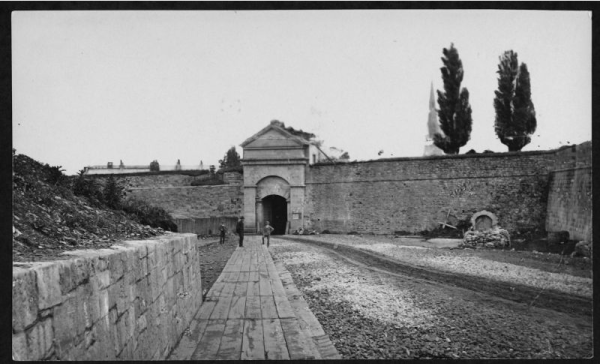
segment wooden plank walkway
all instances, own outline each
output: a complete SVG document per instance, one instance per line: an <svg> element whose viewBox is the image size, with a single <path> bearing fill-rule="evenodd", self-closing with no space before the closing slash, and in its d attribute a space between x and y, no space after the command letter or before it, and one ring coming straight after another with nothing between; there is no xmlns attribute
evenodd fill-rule
<svg viewBox="0 0 600 364"><path fill-rule="evenodd" d="M243 248L235 250L219 277L207 294L206 299L192 321L189 329L167 360L257 360L340 359L339 355L294 285L290 275L282 265L275 266L266 246L262 245L260 236L246 236Z"/></svg>

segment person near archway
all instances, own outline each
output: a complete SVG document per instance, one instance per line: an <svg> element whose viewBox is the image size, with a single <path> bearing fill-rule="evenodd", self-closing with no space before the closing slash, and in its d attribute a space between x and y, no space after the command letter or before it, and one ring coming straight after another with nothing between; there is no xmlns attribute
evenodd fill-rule
<svg viewBox="0 0 600 364"><path fill-rule="evenodd" d="M222 221L221 224L219 228L220 235L220 239L219 243L222 245L224 244L225 240L226 227Z"/></svg>
<svg viewBox="0 0 600 364"><path fill-rule="evenodd" d="M238 221L236 227L236 233L238 234L239 238L239 247L243 247L244 231L244 218L245 217L241 216Z"/></svg>
<svg viewBox="0 0 600 364"><path fill-rule="evenodd" d="M264 227L263 228L262 245L264 245L265 236L267 239L267 247L269 247L270 243L270 237L271 233L274 229L273 227L269 225L269 221L266 221L266 223Z"/></svg>

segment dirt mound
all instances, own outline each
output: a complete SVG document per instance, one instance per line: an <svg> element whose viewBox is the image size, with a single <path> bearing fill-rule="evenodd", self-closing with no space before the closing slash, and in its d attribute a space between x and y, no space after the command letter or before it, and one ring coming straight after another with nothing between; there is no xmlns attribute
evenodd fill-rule
<svg viewBox="0 0 600 364"><path fill-rule="evenodd" d="M118 241L141 239L164 234L164 230L143 225L133 220L131 216L122 211L114 210L97 202L93 203L85 197L74 195L72 190L73 178L62 174L59 167L51 167L47 164L44 165L24 155L18 154L13 157L13 261L34 261L64 259L59 253L69 250L93 248L106 248Z"/></svg>

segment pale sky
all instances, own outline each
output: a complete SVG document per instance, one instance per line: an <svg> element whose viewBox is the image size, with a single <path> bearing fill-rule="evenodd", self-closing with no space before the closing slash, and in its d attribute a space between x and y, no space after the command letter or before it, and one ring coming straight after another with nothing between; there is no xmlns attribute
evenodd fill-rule
<svg viewBox="0 0 600 364"><path fill-rule="evenodd" d="M429 10L337 10L319 11L17 11L12 14L13 148L41 162L64 167L67 174L74 174L85 166L122 162L126 165L144 165L156 159L162 165L173 165L179 159L183 165L216 164L233 145L242 155L241 143L277 118L292 127L315 133L326 144L349 152L351 160L423 156L431 83L441 91L442 49L454 44L462 60L465 74L462 86L469 89L473 123L470 141L459 150L461 154L471 149L503 152L508 150L495 136L493 99L496 88L498 58L504 51L513 49L530 71L532 98L537 114L538 129L524 150L547 150L591 140L591 11Z"/></svg>

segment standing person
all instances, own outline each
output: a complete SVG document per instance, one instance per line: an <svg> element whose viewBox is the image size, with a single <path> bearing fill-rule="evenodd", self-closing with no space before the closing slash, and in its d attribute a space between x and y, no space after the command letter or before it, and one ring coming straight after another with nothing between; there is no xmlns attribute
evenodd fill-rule
<svg viewBox="0 0 600 364"><path fill-rule="evenodd" d="M239 237L239 247L243 247L244 229L244 218L245 217L241 216L238 221L236 227L236 231Z"/></svg>
<svg viewBox="0 0 600 364"><path fill-rule="evenodd" d="M219 228L220 235L220 239L219 243L222 245L224 244L225 240L225 234L226 230L225 226L223 222L221 222L221 224Z"/></svg>
<svg viewBox="0 0 600 364"><path fill-rule="evenodd" d="M266 224L263 229L262 245L264 245L265 236L267 239L267 247L269 247L270 243L270 238L271 232L275 229L269 225L269 221L266 221Z"/></svg>

